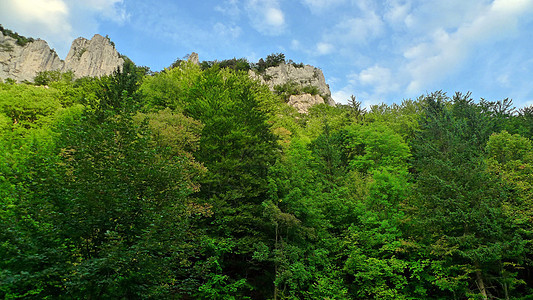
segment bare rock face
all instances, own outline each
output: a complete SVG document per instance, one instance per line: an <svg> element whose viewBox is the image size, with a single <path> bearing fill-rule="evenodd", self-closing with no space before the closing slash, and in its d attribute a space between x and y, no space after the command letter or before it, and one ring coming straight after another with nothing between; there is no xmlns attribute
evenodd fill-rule
<svg viewBox="0 0 533 300"><path fill-rule="evenodd" d="M305 94L301 94L303 95L291 95L287 104L294 107L298 110L299 113L308 113L309 108L314 105L319 104L324 104L325 102L323 98L321 96L317 95Z"/></svg>
<svg viewBox="0 0 533 300"><path fill-rule="evenodd" d="M196 52L192 52L189 56L187 60L187 61L192 63L196 65L199 65L200 64L199 60L199 56Z"/></svg>
<svg viewBox="0 0 533 300"><path fill-rule="evenodd" d="M105 37L97 34L90 40L80 37L73 41L71 48L65 60L64 71L72 70L75 78L86 77L84 76L97 77L110 74L123 65L124 61L116 50L113 44Z"/></svg>
<svg viewBox="0 0 533 300"><path fill-rule="evenodd" d="M282 64L275 67L271 67L265 70L264 74L258 74L252 71L249 72L250 76L255 79L259 80L263 83L269 86L269 87L273 92L275 86L284 84L288 82L293 82L302 86L314 86L318 88L320 95L323 95L327 99L323 99L327 105L335 106L335 103L331 96L331 92L328 85L327 85L322 71L318 68L308 65L301 67L297 67L291 64Z"/></svg>
<svg viewBox="0 0 533 300"><path fill-rule="evenodd" d="M121 68L124 62L115 48L108 38L96 35L90 40L79 38L74 41L65 61L61 60L54 50L51 50L47 43L43 40L37 40L28 43L24 46L16 45L16 41L13 37L6 36L0 32L0 79L5 79L10 78L20 82L25 80L32 81L39 72L46 71L53 71L58 70L64 72L69 71L73 71L75 79L86 76L95 77L112 74L117 68Z"/></svg>
<svg viewBox="0 0 533 300"><path fill-rule="evenodd" d="M51 50L47 43L43 40L37 40L23 46L17 45L15 39L8 36L4 36L0 31L0 78L11 78L20 81L32 81L37 73L41 71L46 71L62 69L63 63L54 50Z"/></svg>

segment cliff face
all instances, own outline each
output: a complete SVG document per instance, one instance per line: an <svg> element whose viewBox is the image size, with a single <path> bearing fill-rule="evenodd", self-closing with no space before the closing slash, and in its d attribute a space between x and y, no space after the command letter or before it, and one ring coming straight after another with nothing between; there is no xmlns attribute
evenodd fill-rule
<svg viewBox="0 0 533 300"><path fill-rule="evenodd" d="M27 44L23 47L16 44L16 40L8 36L4 36L0 31L0 79L11 78L21 82L25 80L32 81L38 71L61 70L63 67L63 63L55 52L48 45L44 40L37 40Z"/></svg>
<svg viewBox="0 0 533 300"><path fill-rule="evenodd" d="M90 40L83 38L78 38L73 42L69 52L65 60L63 71L72 70L76 78L88 76L95 77L111 74L119 67L121 67L124 61L114 47L107 38L97 34Z"/></svg>
<svg viewBox="0 0 533 300"><path fill-rule="evenodd" d="M308 65L301 67L297 67L291 64L282 64L275 67L271 67L265 70L264 74L258 74L250 70L250 76L255 79L257 79L268 86L273 92L275 86L284 84L288 82L293 82L301 86L314 86L318 88L319 94L324 96L323 102L334 107L335 103L331 96L331 92L328 85L327 85L322 71L318 68ZM313 97L315 104L321 101L315 97Z"/></svg>
<svg viewBox="0 0 533 300"><path fill-rule="evenodd" d="M76 78L87 76L100 76L110 74L118 68L121 68L124 61L108 39L100 35L96 35L90 40L79 38L73 42L67 58L63 61L59 58L55 51L51 49L45 41L41 40L36 40L23 46L18 45L15 39L5 35L0 32L0 79L10 78L20 82L25 80L32 81L38 72L58 70L64 72L71 70Z"/></svg>

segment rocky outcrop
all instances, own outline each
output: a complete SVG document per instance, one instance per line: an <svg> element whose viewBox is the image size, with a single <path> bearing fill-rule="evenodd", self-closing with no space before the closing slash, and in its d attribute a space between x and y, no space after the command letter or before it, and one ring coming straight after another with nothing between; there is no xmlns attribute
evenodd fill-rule
<svg viewBox="0 0 533 300"><path fill-rule="evenodd" d="M23 46L17 45L15 38L3 35L0 31L0 79L5 79L10 78L20 82L25 80L32 81L37 74L42 71L53 71L58 70L62 72L73 71L75 79L86 76L94 77L111 74L115 70L122 67L124 61L108 38L96 35L90 40L79 38L74 41L65 61L61 60L54 50L51 50L47 43L42 40L37 40L30 42Z"/></svg>
<svg viewBox="0 0 533 300"><path fill-rule="evenodd" d="M267 68L263 74L258 74L250 70L250 76L269 86L269 87L273 92L275 86L282 85L288 82L293 82L301 86L314 86L318 88L320 95L324 96L324 102L329 105L333 106L335 103L331 96L331 92L328 85L327 85L322 71L318 68L308 65L301 66L290 64L282 64L278 66Z"/></svg>
<svg viewBox="0 0 533 300"><path fill-rule="evenodd" d="M319 95L304 94L300 95L291 95L287 104L294 107L298 110L299 113L308 113L309 108L314 105L319 104L324 104L325 102L323 98Z"/></svg>
<svg viewBox="0 0 533 300"><path fill-rule="evenodd" d="M196 65L200 65L199 56L196 52L192 52L188 57L187 61L192 63Z"/></svg>
<svg viewBox="0 0 533 300"><path fill-rule="evenodd" d="M47 43L41 39L27 44L23 47L16 44L16 40L8 36L4 36L0 31L0 79L11 78L20 81L32 81L38 71L62 70L64 64L53 49L52 51Z"/></svg>
<svg viewBox="0 0 533 300"><path fill-rule="evenodd" d="M71 48L65 60L63 71L72 70L75 78L86 77L99 77L113 73L117 68L121 68L124 62L115 48L108 38L107 38L97 34L90 40L80 37L73 41Z"/></svg>

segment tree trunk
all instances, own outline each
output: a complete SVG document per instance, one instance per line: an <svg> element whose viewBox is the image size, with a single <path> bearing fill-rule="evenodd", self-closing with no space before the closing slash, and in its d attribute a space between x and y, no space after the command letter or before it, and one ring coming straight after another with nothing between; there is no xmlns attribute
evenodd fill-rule
<svg viewBox="0 0 533 300"><path fill-rule="evenodd" d="M478 263L476 261L475 265L476 269L476 281L481 294L483 299L486 300L488 300L487 294L482 276L481 271L481 270Z"/></svg>
<svg viewBox="0 0 533 300"><path fill-rule="evenodd" d="M276 221L275 226L275 247L277 250L278 246L278 224ZM277 300L278 288L276 282L274 282L274 300ZM275 279L277 278L278 272L278 266L276 261L274 262L275 272Z"/></svg>

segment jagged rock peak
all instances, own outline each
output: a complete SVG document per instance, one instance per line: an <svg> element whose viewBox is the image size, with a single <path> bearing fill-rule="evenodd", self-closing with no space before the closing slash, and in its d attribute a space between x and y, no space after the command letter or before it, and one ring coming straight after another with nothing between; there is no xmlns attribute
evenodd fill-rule
<svg viewBox="0 0 533 300"><path fill-rule="evenodd" d="M187 61L192 63L198 65L200 64L199 57L198 53L194 52L193 52L188 56Z"/></svg>
<svg viewBox="0 0 533 300"><path fill-rule="evenodd" d="M54 50L51 50L46 41L37 39L22 46L17 43L17 40L0 32L0 79L11 78L20 81L32 81L37 72L62 69L63 63Z"/></svg>
<svg viewBox="0 0 533 300"><path fill-rule="evenodd" d="M118 68L122 67L124 60L115 48L113 43L108 38L97 34L90 40L81 37L74 40L70 50L65 61L61 60L54 50L51 50L46 41L38 39L36 40L23 38L27 41L22 44L15 38L0 31L0 79L10 78L20 82L23 81L32 81L39 72L46 71L53 71L58 70L63 72L72 71L75 78L87 76L100 76L112 74Z"/></svg>
<svg viewBox="0 0 533 300"><path fill-rule="evenodd" d="M98 34L95 34L91 40L80 37L74 40L65 61L64 71L72 70L77 78L86 76L95 77L111 74L114 71L122 66L124 62L120 55L115 48L114 44L109 39Z"/></svg>

